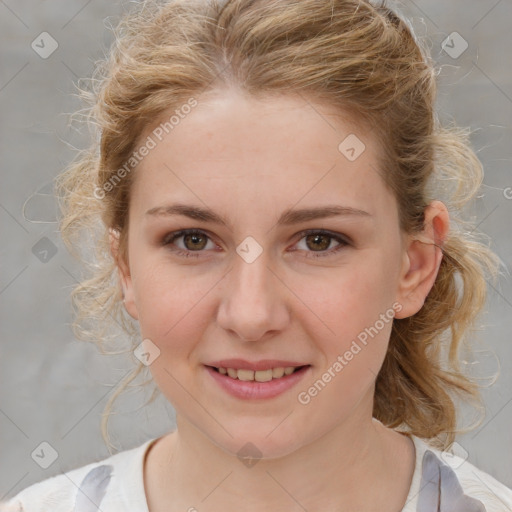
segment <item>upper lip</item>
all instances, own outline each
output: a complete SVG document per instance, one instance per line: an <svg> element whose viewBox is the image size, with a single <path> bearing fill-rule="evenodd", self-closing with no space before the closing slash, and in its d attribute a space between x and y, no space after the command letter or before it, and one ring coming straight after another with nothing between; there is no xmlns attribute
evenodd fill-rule
<svg viewBox="0 0 512 512"><path fill-rule="evenodd" d="M295 361L286 360L268 359L252 362L242 359L224 359L216 361L207 364L207 366L237 369L242 369L258 371L282 367L295 367L306 366L306 364Z"/></svg>

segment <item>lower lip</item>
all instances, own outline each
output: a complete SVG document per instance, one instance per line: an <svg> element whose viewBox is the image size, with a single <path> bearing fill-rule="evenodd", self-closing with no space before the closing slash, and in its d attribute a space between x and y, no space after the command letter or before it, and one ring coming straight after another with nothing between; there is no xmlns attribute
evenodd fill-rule
<svg viewBox="0 0 512 512"><path fill-rule="evenodd" d="M310 366L305 366L291 374L280 378L265 382L247 381L242 381L238 379L234 379L226 375L221 374L210 366L205 366L206 370L223 389L236 398L247 399L266 399L275 397L295 386L304 376L306 372L310 370Z"/></svg>

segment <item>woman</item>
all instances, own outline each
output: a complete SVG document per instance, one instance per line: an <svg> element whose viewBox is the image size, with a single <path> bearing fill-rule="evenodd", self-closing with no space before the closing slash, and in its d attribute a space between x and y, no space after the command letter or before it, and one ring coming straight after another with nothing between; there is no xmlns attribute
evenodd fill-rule
<svg viewBox="0 0 512 512"><path fill-rule="evenodd" d="M99 127L98 141L59 178L63 236L72 248L83 228L93 231L102 220L93 277L75 289L74 300L82 316L118 319L134 337L135 370L125 385L147 367L159 389L176 410L177 430L143 445L28 487L7 504L15 510L190 511L272 510L445 511L500 511L512 508L512 491L462 458L443 451L453 444L457 430L456 398L477 399L476 385L460 370L457 353L485 300L485 276L497 274L497 258L488 248L454 225L460 207L479 189L482 169L463 132L441 128L435 113L435 68L407 25L391 9L362 0L278 0L210 2L188 1L146 2L118 26L116 42L100 74L91 113ZM445 191L441 176L467 186ZM107 323L88 333L103 343Z"/></svg>

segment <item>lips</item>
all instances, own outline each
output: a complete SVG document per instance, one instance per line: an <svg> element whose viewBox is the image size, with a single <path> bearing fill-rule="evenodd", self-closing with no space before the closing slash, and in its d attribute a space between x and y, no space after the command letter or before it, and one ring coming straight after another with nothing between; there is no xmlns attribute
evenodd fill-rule
<svg viewBox="0 0 512 512"><path fill-rule="evenodd" d="M282 394L294 387L311 372L311 365L304 365L289 361L261 361L253 363L239 360L222 360L203 367L220 388L236 398L246 400L270 399ZM291 364L290 366L274 366L278 364ZM272 377L276 371L276 378ZM264 369L253 369L259 367ZM286 374L284 368L288 369ZM226 364L231 366L221 366ZM242 368L236 366L246 366Z"/></svg>

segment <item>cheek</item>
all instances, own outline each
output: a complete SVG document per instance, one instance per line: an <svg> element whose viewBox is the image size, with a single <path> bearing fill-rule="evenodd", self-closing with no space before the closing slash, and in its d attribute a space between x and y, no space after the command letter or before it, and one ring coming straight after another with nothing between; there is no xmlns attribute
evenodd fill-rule
<svg viewBox="0 0 512 512"><path fill-rule="evenodd" d="M156 263L147 265L138 272L135 287L135 294L139 316L139 321L142 337L151 339L162 348L179 341L174 348L178 350L185 345L182 340L193 340L197 333L208 324L209 318L205 310L208 306L208 295L218 278L207 273L201 276L192 277L190 268L171 268L168 263Z"/></svg>
<svg viewBox="0 0 512 512"><path fill-rule="evenodd" d="M382 366L387 350L395 312L392 307L394 300L390 292L391 280L382 260L370 262L361 260L357 265L352 265L350 271L338 271L329 282L315 288L310 296L313 302L308 304L329 328L319 325L318 321L309 323L309 337L323 354L313 382L312 396L305 388L305 400L318 396L317 405L329 408L330 401L339 404L338 414L343 415L356 403L360 400L362 394L370 390Z"/></svg>
<svg viewBox="0 0 512 512"><path fill-rule="evenodd" d="M311 326L322 324L322 337L332 340L331 346L335 349L342 348L346 343L355 338L366 328L373 326L379 319L381 314L393 315L391 309L394 300L393 285L389 270L381 261L361 258L359 263L355 263L349 267L334 269L328 278L321 280L298 278L294 289L298 290L297 295L306 298L305 303L314 314L310 315L317 321L311 321ZM378 326L385 334L389 334L388 324L382 326L380 322ZM316 328L316 337L321 333Z"/></svg>
<svg viewBox="0 0 512 512"><path fill-rule="evenodd" d="M384 360L387 350L394 317L393 302L382 288L383 283L378 281L377 273L367 271L363 273L356 272L339 278L339 286L317 288L315 295L317 299L311 307L329 328L323 328L315 330L313 322L309 323L309 337L323 354L312 380L303 387L299 402L303 404L314 402L318 411L327 411L325 418L335 420L345 416L359 403L363 395L370 393ZM336 404L334 410L332 404Z"/></svg>

